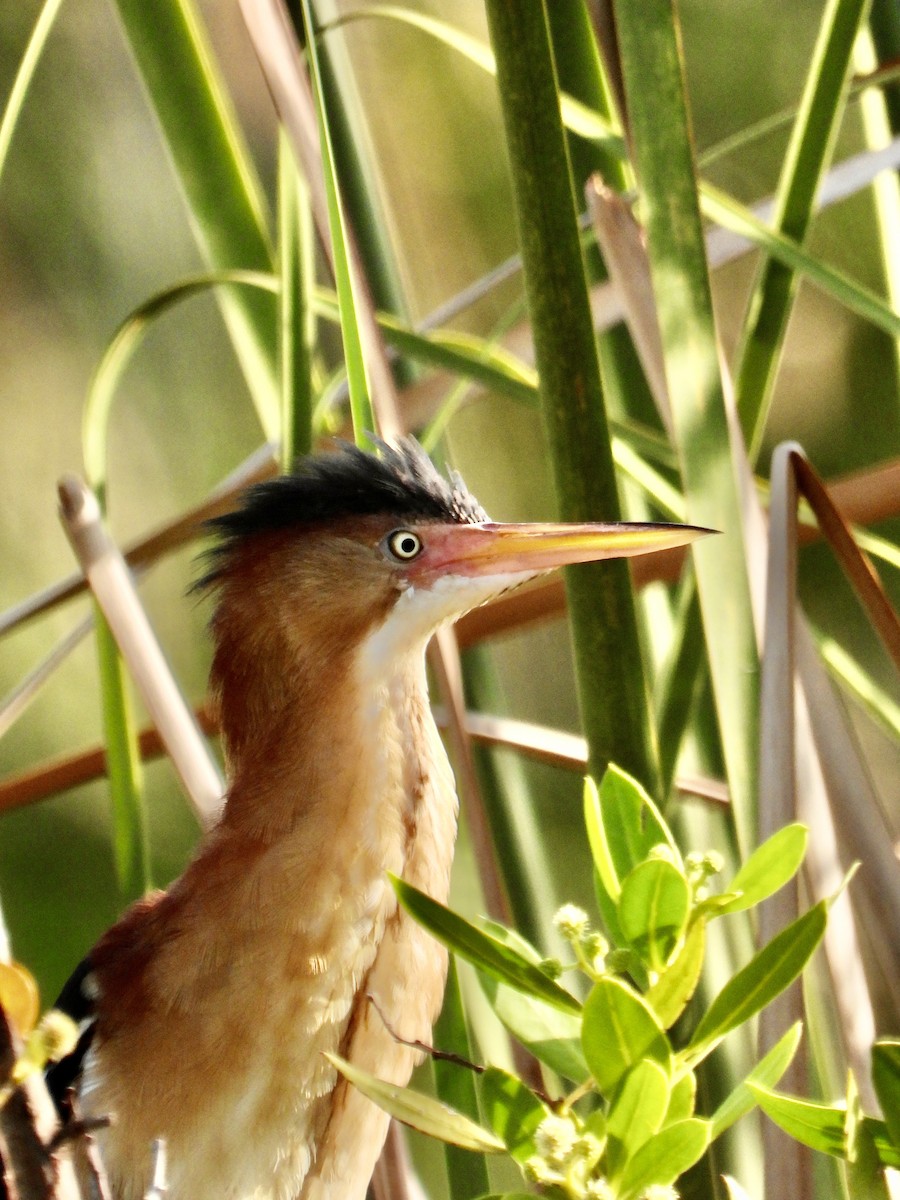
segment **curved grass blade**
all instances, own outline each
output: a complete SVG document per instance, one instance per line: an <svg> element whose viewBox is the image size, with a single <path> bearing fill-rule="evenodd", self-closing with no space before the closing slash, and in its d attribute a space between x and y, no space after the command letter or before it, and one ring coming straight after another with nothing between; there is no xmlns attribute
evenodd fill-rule
<svg viewBox="0 0 900 1200"><path fill-rule="evenodd" d="M116 0L118 11L185 196L194 234L209 267L215 270L242 269L265 272L274 269L264 194L217 68L216 60L193 0ZM228 288L219 298L225 320L267 440L277 438L279 421L276 305L270 296Z"/></svg>
<svg viewBox="0 0 900 1200"><path fill-rule="evenodd" d="M3 173L10 145L36 68L63 0L46 0L41 10L21 60L0 121L0 179Z"/></svg>
<svg viewBox="0 0 900 1200"><path fill-rule="evenodd" d="M88 390L82 424L83 455L88 482L104 508L106 496L108 424L116 390L123 375L153 321L182 301L211 288L227 285L259 289L274 293L278 291L278 280L274 275L260 272L236 270L211 272L190 277L168 287L152 296L126 317L115 332L96 369Z"/></svg>
<svg viewBox="0 0 900 1200"><path fill-rule="evenodd" d="M735 233L783 264L799 272L840 302L894 337L900 336L900 316L879 297L844 274L807 253L795 240L772 229L745 206L714 185L700 179L698 186L703 213L721 227ZM405 22L421 29L456 50L470 62L495 75L494 56L483 43L442 21L398 6L373 5L343 15L324 29L330 29L346 22L374 17L387 17ZM597 113L562 93L560 99L561 114L567 129L600 144L611 153L625 160L627 152L620 130ZM887 83L893 79L895 68L884 72ZM879 81L873 79L871 86L877 86Z"/></svg>
<svg viewBox="0 0 900 1200"><path fill-rule="evenodd" d="M608 1097L631 1067L642 1059L649 1058L663 1066L668 1074L672 1061L671 1047L656 1015L644 999L621 979L607 976L597 982L585 1002L582 1038L585 1058L600 1091Z"/></svg>

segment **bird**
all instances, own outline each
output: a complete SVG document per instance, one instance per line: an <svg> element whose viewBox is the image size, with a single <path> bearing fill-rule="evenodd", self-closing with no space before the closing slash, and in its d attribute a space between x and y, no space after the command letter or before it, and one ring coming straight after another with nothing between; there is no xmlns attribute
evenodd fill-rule
<svg viewBox="0 0 900 1200"><path fill-rule="evenodd" d="M443 903L448 899L458 806L453 776L429 706L424 649L438 627L537 575L561 566L687 543L703 531L693 527L646 524L493 524L457 474L442 475L414 439L406 438L365 451L347 443L301 459L292 472L249 488L234 510L210 522L214 541L196 588L213 596L211 687L229 780L222 814L181 876L167 890L142 897L103 935L65 987L58 1004L82 1024L78 1049L47 1073L56 1099L72 1087L81 1119L112 1117L95 1135L113 1200L140 1200L151 1182L151 1145L165 1141L168 1200L363 1200L386 1134L389 1118L337 1073L324 1052L332 1052L395 1084L406 1084L441 1006L446 970L446 951L398 907L389 871Z"/></svg>

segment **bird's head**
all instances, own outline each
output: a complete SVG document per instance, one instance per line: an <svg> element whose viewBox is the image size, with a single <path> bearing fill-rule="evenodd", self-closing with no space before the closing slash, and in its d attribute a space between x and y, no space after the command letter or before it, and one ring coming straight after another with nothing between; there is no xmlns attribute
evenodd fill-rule
<svg viewBox="0 0 900 1200"><path fill-rule="evenodd" d="M335 452L303 458L293 473L248 489L240 508L211 522L219 541L209 556L209 569L199 586L215 588L219 598L212 626L217 646L212 678L221 695L229 688L257 689L256 708L271 713L280 686L308 675L321 681L325 672L339 673L366 643L389 663L423 646L438 626L543 572L574 563L639 554L688 542L704 531L685 526L621 524L493 524L456 474L445 480L415 441L405 440L394 447L378 442L379 457L345 444Z"/></svg>

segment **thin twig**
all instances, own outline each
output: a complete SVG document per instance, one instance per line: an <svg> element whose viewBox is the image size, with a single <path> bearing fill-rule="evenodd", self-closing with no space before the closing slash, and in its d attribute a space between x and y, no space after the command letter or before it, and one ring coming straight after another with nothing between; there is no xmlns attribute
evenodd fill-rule
<svg viewBox="0 0 900 1200"><path fill-rule="evenodd" d="M104 528L96 499L80 480L70 476L60 483L61 518L91 587L166 746L187 795L202 823L210 825L221 808L223 785L216 766L164 658L140 602L123 557Z"/></svg>
<svg viewBox="0 0 900 1200"><path fill-rule="evenodd" d="M80 1118L70 1120L60 1127L47 1144L47 1150L51 1154L57 1149L68 1142L80 1139L101 1129L108 1128L112 1123L112 1118L108 1115Z"/></svg>

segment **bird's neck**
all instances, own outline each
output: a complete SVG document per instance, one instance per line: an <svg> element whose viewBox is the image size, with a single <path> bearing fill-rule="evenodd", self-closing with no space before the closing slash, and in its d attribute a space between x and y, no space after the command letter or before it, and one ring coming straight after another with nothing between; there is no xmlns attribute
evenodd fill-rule
<svg viewBox="0 0 900 1200"><path fill-rule="evenodd" d="M225 814L181 879L149 911L133 910L94 953L101 989L124 948L149 946L153 953L129 974L123 1013L105 1026L99 1046L119 1038L119 1059L99 1057L92 1100L97 1112L124 1112L128 1119L105 1136L104 1151L115 1177L126 1177L130 1161L142 1161L151 1138L164 1135L170 1154L173 1197L214 1194L200 1185L216 1180L215 1194L321 1197L333 1200L362 1197L386 1128L382 1113L339 1081L323 1052L338 1052L383 1078L405 1083L416 1057L406 1042L428 1039L443 991L444 951L398 909L386 872L391 870L443 901L447 895L456 821L454 784L428 707L422 648L382 662L377 641L336 662L316 689L317 705L299 706L312 684L297 669L256 679L263 689L222 690L223 715L230 729L240 718L252 722L251 737L231 744L233 778ZM134 1059L141 1065L140 1105L135 1108L133 1074L116 1072ZM252 1140L232 1135L237 1128L255 1130Z"/></svg>

